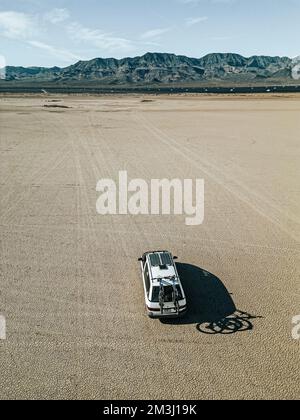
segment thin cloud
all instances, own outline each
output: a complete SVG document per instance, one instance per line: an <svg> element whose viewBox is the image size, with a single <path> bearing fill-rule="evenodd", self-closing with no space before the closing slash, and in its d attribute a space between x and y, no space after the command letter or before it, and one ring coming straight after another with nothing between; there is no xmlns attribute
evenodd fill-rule
<svg viewBox="0 0 300 420"><path fill-rule="evenodd" d="M30 40L26 42L33 47L40 49L63 61L67 63L73 62L74 60L78 60L77 61L82 59L82 57L71 52L65 49L61 49L51 45L39 41L31 40Z"/></svg>
<svg viewBox="0 0 300 420"><path fill-rule="evenodd" d="M34 38L39 36L42 31L41 22L41 15L33 15L12 11L0 12L0 33L3 37L24 43L30 46L44 51L52 56L61 60L61 61L69 63L75 60L79 60L81 57L71 52L66 49L62 49L41 41ZM67 16L66 10L60 9L55 9L47 15L48 20L54 23L62 22Z"/></svg>
<svg viewBox="0 0 300 420"><path fill-rule="evenodd" d="M144 33L141 35L141 39L153 39L158 38L164 34L169 32L172 29L170 28L159 28L155 29L149 30Z"/></svg>
<svg viewBox="0 0 300 420"><path fill-rule="evenodd" d="M48 12L44 15L44 19L49 22L53 24L57 24L65 21L69 19L70 17L70 12L65 8L54 8L54 9Z"/></svg>
<svg viewBox="0 0 300 420"><path fill-rule="evenodd" d="M96 47L104 50L125 51L132 51L135 47L134 43L130 40L122 37L115 36L110 33L106 33L98 29L92 29L84 26L77 22L72 22L67 28L67 32L70 38L77 41L83 42L87 42Z"/></svg>
<svg viewBox="0 0 300 420"><path fill-rule="evenodd" d="M232 4L236 2L238 0L177 0L180 4L193 6L197 6L201 4L203 5L204 3L221 4Z"/></svg>
<svg viewBox="0 0 300 420"><path fill-rule="evenodd" d="M198 24L202 22L204 22L208 20L208 17L206 16L201 16L203 17L187 18L185 21L185 23L187 27L191 27Z"/></svg>
<svg viewBox="0 0 300 420"><path fill-rule="evenodd" d="M200 0L178 0L179 3L189 5L196 5L200 3L202 1Z"/></svg>
<svg viewBox="0 0 300 420"><path fill-rule="evenodd" d="M235 37L229 36L215 36L210 38L212 39L210 40L217 41L226 41L231 40Z"/></svg>
<svg viewBox="0 0 300 420"><path fill-rule="evenodd" d="M0 12L0 31L2 36L13 39L23 39L31 35L34 31L34 20L32 16L22 13L11 11L7 11L3 12Z"/></svg>

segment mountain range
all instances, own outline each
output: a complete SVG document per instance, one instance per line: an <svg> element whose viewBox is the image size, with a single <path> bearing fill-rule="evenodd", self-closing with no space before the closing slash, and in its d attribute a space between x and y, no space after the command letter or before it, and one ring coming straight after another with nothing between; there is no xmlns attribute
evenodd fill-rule
<svg viewBox="0 0 300 420"><path fill-rule="evenodd" d="M220 53L210 54L198 59L163 53L148 53L140 57L119 59L109 58L96 58L89 61L80 61L73 65L63 68L55 67L51 68L37 67L26 68L6 66L6 81L55 82L59 83L70 82L95 82L102 85L161 84L215 82L220 81L232 83L257 83L273 81L281 84L295 81L292 77L293 60L287 57L254 56L247 58L237 54L227 53Z"/></svg>

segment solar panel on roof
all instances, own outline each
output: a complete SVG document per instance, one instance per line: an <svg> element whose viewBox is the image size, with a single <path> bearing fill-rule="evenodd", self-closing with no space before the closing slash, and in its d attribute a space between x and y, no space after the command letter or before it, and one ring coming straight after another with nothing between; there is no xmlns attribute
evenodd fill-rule
<svg viewBox="0 0 300 420"><path fill-rule="evenodd" d="M160 259L158 254L151 254L150 257L151 266L156 267L160 266Z"/></svg>
<svg viewBox="0 0 300 420"><path fill-rule="evenodd" d="M160 254L162 265L170 266L172 265L172 261L170 256L171 255L167 253L163 253L161 254Z"/></svg>

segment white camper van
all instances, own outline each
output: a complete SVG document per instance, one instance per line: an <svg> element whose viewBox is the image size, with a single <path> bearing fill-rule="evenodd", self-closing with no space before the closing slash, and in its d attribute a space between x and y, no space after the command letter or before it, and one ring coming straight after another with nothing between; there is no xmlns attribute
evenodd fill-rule
<svg viewBox="0 0 300 420"><path fill-rule="evenodd" d="M141 266L147 312L150 318L175 318L180 317L186 313L187 309L187 303L184 291L174 261L178 257L173 257L171 253L167 251L155 251L145 253L139 260Z"/></svg>

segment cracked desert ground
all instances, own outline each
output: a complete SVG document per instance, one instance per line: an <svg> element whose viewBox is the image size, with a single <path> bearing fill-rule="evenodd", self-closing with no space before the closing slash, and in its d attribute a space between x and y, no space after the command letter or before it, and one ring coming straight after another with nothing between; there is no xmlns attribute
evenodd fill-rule
<svg viewBox="0 0 300 420"><path fill-rule="evenodd" d="M0 342L0 398L5 399L276 399L298 399L300 395L299 361L300 342L292 338L292 318L300 314L299 247L300 202L299 193L299 171L300 95L271 95L269 96L158 96L34 96L1 95L0 100L0 314L6 318L8 337ZM185 225L183 216L99 216L96 212L96 183L103 178L117 179L119 170L127 170L130 179L205 178L205 220L202 226L190 227ZM191 312L181 322L165 323L148 319L145 314L142 281L137 259L144 251L166 248L179 256Z"/></svg>

